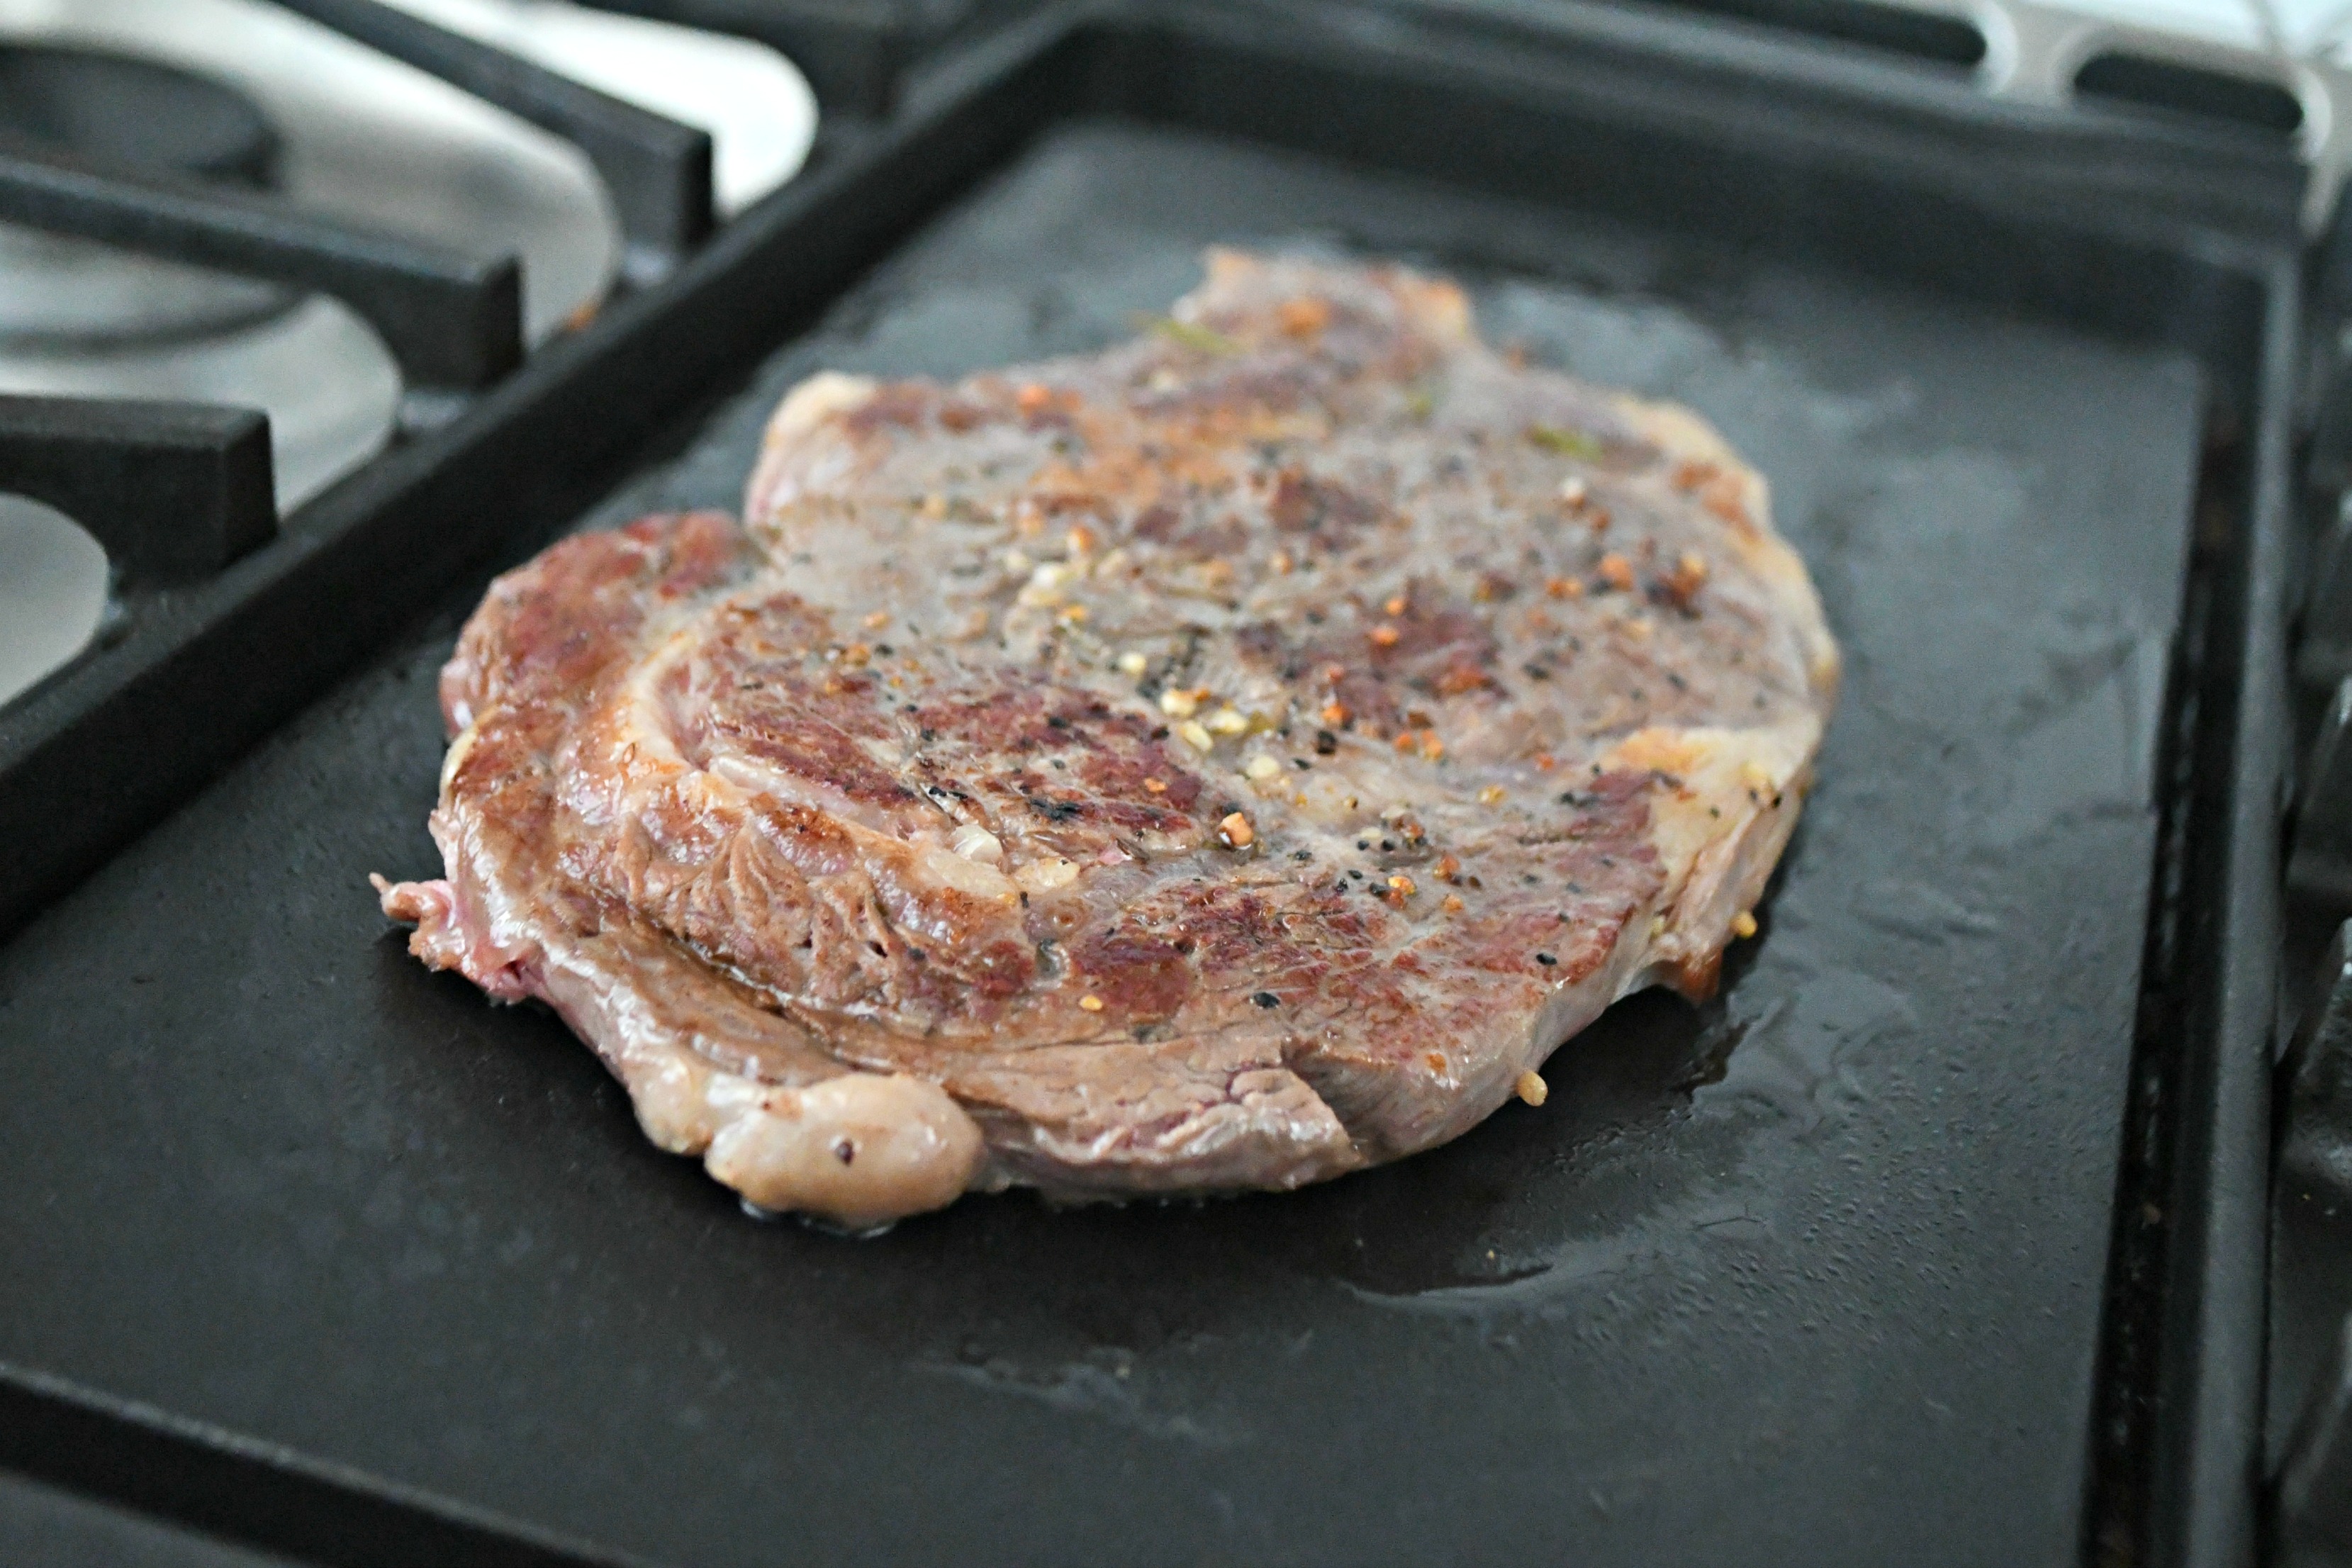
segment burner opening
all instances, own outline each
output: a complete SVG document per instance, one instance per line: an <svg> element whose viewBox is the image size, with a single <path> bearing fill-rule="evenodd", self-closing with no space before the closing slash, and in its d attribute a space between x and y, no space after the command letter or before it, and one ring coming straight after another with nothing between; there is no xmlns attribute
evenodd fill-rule
<svg viewBox="0 0 2352 1568"><path fill-rule="evenodd" d="M260 189L276 184L280 138L257 106L227 86L185 71L139 58L53 45L0 45L0 129L67 151L142 169Z"/></svg>
<svg viewBox="0 0 2352 1568"><path fill-rule="evenodd" d="M84 394L74 372L92 354L188 342L247 329L289 310L299 294L273 284L215 272L9 224L0 231L0 391ZM280 136L266 114L237 89L184 69L133 57L47 44L0 44L0 133L135 171L258 193L278 184ZM149 374L132 366L124 374L146 381Z"/></svg>
<svg viewBox="0 0 2352 1568"><path fill-rule="evenodd" d="M105 617L109 594L109 562L97 540L61 511L18 495L0 492L0 707L71 659L87 645Z"/></svg>

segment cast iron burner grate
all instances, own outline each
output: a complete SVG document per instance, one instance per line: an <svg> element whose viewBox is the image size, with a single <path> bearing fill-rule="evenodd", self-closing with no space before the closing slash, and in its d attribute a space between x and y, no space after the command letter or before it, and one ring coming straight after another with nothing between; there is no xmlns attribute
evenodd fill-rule
<svg viewBox="0 0 2352 1568"><path fill-rule="evenodd" d="M188 69L91 47L28 41L0 45L0 222L10 226L1 263L0 341L10 359L10 387L48 395L0 401L0 492L60 508L63 520L0 498L6 568L19 578L0 706L86 637L119 638L162 584L198 582L277 536L277 499L294 505L372 456L395 429L438 424L521 363L525 333L520 263L513 254L480 254L300 209L279 195L283 136L266 110L235 87ZM711 137L566 78L372 0L304 0L281 6L571 140L602 177L619 223L623 279L645 283L673 269L713 228ZM122 404L198 353L212 369L184 385L184 405ZM78 524L105 548L63 577L51 576ZM270 408L280 421L210 404L214 397ZM257 426L259 447L223 468L221 442L245 452ZM52 380L56 364L89 365L90 374Z"/></svg>
<svg viewBox="0 0 2352 1568"><path fill-rule="evenodd" d="M16 50L5 68L33 89L0 126L0 220L338 296L379 331L413 388L478 392L509 374L521 359L520 268L512 256L478 257L295 210L259 194L187 176L266 174L271 142L266 122L226 90L140 62L56 50ZM660 276L703 241L712 229L710 137L373 0L286 0L283 6L575 142L610 189L628 250L627 272L642 279ZM203 137L200 157L154 157L156 138L113 125L141 115L103 110L127 95L145 110L154 88L156 125Z"/></svg>
<svg viewBox="0 0 2352 1568"><path fill-rule="evenodd" d="M252 100L226 85L156 62L47 44L0 45L0 131L68 153L257 189L274 188L280 143L277 131Z"/></svg>

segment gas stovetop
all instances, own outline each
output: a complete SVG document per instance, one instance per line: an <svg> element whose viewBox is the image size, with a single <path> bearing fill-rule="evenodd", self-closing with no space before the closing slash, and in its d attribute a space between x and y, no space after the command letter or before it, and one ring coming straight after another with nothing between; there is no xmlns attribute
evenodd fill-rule
<svg viewBox="0 0 2352 1568"><path fill-rule="evenodd" d="M61 6L19 1L0 6L0 142L16 161L10 201L18 219L0 226L0 395L228 405L267 416L274 508L288 513L494 377L523 351L592 316L620 281L650 281L721 217L781 184L807 153L814 101L789 63L758 46L562 5L518 5L508 0L409 0L442 26L389 8L328 5L299 10L244 0L125 0ZM100 548L57 509L18 497L0 501L0 697L15 694L79 650L107 615L106 565ZM381 262L517 293L513 321L474 323L487 336L445 363L419 357L417 302L354 295L332 275L373 244ZM702 84L689 113L722 129L714 155L706 130L657 119L638 100L677 99L682 80ZM583 117L591 127L577 144L539 127ZM484 298L435 307L440 312L505 309ZM601 100L583 76L635 96ZM499 78L488 100L466 89Z"/></svg>

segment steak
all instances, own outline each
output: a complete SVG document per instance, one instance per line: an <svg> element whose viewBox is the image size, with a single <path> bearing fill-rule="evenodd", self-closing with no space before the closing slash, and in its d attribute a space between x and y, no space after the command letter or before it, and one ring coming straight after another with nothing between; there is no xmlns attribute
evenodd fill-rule
<svg viewBox="0 0 2352 1568"><path fill-rule="evenodd" d="M864 1227L1015 1182L1070 1198L1297 1186L1433 1146L1470 1128L1514 1093L1539 1102L1543 1058L1622 994L1656 983L1703 998L1790 837L1834 698L1838 658L1804 567L1769 526L1765 483L1696 416L1524 365L1480 342L1458 288L1405 271L1212 253L1205 285L1131 343L948 384L815 375L775 412L739 523L719 514L669 515L565 541L495 583L441 677L451 743L431 825L446 878L377 888L418 956L505 1000L546 1000L625 1084L645 1131L761 1206Z"/></svg>

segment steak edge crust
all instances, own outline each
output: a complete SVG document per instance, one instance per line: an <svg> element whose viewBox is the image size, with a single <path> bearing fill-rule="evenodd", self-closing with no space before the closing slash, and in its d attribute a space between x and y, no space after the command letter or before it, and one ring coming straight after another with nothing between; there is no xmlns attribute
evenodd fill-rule
<svg viewBox="0 0 2352 1568"><path fill-rule="evenodd" d="M716 513L664 517L562 542L494 584L442 676L451 743L431 825L446 878L376 887L428 964L459 970L498 1001L546 1000L626 1085L645 1131L761 1205L864 1227L1017 1181L1067 1198L1298 1186L1455 1137L1515 1092L1539 1099L1542 1059L1622 994L1655 983L1703 998L1788 842L1835 696L1838 658L1802 564L1769 526L1766 485L1696 416L1520 364L1479 342L1458 289L1407 271L1211 253L1207 282L1139 338L1100 353L936 384L815 375L773 416L739 526Z"/></svg>

